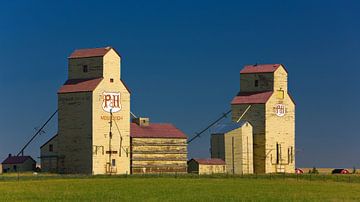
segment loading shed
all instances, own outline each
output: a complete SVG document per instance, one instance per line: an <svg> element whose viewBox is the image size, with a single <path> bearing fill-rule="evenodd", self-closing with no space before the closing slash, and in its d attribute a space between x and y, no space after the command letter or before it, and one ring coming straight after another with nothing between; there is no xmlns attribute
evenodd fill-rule
<svg viewBox="0 0 360 202"><path fill-rule="evenodd" d="M245 122L220 124L215 127L212 132L211 139L211 158L218 158L224 160L226 163L227 172L233 174L251 174L254 172L253 167L253 132L251 124L249 122L243 121Z"/></svg>
<svg viewBox="0 0 360 202"><path fill-rule="evenodd" d="M221 159L216 158L206 159L202 159L194 158L188 161L188 173L199 174L199 175L206 174L215 174L226 173L226 162Z"/></svg>
<svg viewBox="0 0 360 202"><path fill-rule="evenodd" d="M138 118L133 120L130 126L131 148L130 156L131 160L131 174L160 173L187 173L187 136L181 131L171 124L150 123L148 118Z"/></svg>
<svg viewBox="0 0 360 202"><path fill-rule="evenodd" d="M54 136L44 144L40 147L40 151L41 157L40 155L41 163L41 167L43 172L58 172L58 151L58 136L57 134Z"/></svg>

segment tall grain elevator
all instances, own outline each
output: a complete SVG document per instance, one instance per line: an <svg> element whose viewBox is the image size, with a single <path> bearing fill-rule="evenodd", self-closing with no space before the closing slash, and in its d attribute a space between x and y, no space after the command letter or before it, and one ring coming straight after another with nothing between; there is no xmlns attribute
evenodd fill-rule
<svg viewBox="0 0 360 202"><path fill-rule="evenodd" d="M288 92L288 73L284 66L280 64L264 64L262 65L253 65L245 66L240 72L240 91L233 99L231 103L232 113L232 121L237 122L240 120L249 122L253 127L253 151L254 173L293 173L295 168L295 104Z"/></svg>
<svg viewBox="0 0 360 202"><path fill-rule="evenodd" d="M130 93L121 79L120 68L121 59L119 54L111 47L105 47L103 48L83 49L75 50L68 58L68 79L58 91L58 134L43 146L41 159L44 170L56 170L61 173L102 174L123 174L130 173Z"/></svg>

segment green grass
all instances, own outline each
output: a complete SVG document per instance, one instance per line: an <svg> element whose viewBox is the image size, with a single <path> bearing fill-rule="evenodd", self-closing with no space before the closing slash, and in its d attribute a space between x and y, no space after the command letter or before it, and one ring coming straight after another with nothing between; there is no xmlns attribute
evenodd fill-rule
<svg viewBox="0 0 360 202"><path fill-rule="evenodd" d="M17 175L0 175L0 201L52 201L56 200L71 201L184 201L241 201L246 200L279 201L292 201L296 200L307 201L360 201L360 183L354 178L360 178L354 175L352 181L347 181L348 178L341 176L337 179L332 176L322 177L324 178L312 176L311 181L309 177L305 175L298 179L293 175L286 176L274 175L270 178L269 175L263 176L248 176L244 177L238 176L234 177L230 176L206 176L200 177L192 175L182 176L111 176L97 176L93 177L89 176L75 176L45 175L35 176L29 175L21 175L18 182Z"/></svg>

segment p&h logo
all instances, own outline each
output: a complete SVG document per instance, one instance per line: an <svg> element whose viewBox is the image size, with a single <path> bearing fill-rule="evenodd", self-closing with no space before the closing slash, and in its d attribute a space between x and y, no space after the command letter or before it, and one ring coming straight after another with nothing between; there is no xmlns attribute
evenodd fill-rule
<svg viewBox="0 0 360 202"><path fill-rule="evenodd" d="M281 104L277 104L275 108L275 112L277 116L281 117L285 115L286 109L285 110L285 105Z"/></svg>
<svg viewBox="0 0 360 202"><path fill-rule="evenodd" d="M110 113L110 112L115 113L121 110L120 96L120 92L103 92L103 99L102 106L103 110Z"/></svg>

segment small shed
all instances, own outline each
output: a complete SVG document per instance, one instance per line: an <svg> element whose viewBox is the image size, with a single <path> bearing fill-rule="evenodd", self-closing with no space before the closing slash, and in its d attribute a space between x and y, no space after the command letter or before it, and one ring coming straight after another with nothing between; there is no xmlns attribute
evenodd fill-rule
<svg viewBox="0 0 360 202"><path fill-rule="evenodd" d="M2 170L4 173L9 172L17 172L34 171L36 167L36 161L30 156L12 156L10 153L9 155L2 163Z"/></svg>
<svg viewBox="0 0 360 202"><path fill-rule="evenodd" d="M194 158L188 161L188 173L200 174L213 174L226 173L226 162L221 159L216 158L206 159L200 159Z"/></svg>

